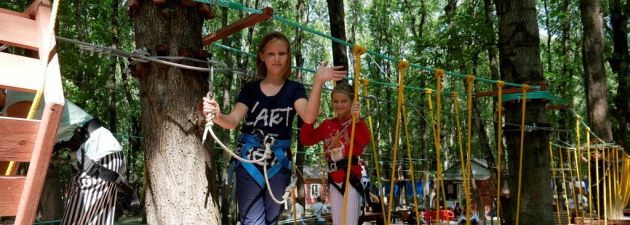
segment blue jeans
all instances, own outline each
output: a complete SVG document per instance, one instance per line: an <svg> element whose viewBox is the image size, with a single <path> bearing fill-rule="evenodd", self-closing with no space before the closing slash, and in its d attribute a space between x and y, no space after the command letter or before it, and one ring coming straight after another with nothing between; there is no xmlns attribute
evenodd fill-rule
<svg viewBox="0 0 630 225"><path fill-rule="evenodd" d="M236 169L236 192L238 200L239 220L242 225L276 225L279 218L284 208L284 206L273 201L266 187L261 188L243 166L239 165ZM270 185L275 198L281 201L281 198L284 193L286 187L290 184L291 172L288 168L282 168L276 175L269 180Z"/></svg>

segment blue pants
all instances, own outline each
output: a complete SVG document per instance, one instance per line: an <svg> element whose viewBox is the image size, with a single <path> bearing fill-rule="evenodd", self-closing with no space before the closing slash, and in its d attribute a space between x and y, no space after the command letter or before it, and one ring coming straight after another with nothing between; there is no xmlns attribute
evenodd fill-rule
<svg viewBox="0 0 630 225"><path fill-rule="evenodd" d="M242 225L276 225L279 218L284 208L284 205L275 203L265 188L260 188L253 178L241 164L236 169L236 192L238 200L239 220ZM271 178L269 182L275 198L281 201L281 198L284 193L285 189L290 184L291 173L290 169L282 168L275 176Z"/></svg>

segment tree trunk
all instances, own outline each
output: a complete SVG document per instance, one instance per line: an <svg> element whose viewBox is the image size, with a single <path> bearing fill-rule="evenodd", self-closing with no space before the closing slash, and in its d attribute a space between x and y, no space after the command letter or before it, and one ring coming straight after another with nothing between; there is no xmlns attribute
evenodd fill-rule
<svg viewBox="0 0 630 225"><path fill-rule="evenodd" d="M59 168L57 164L51 164L47 172L44 187L42 190L39 208L41 216L39 219L41 221L49 221L58 219L62 218L63 214L64 206L62 199L62 192L63 188L60 179L59 172ZM52 154L51 162L58 161L58 154Z"/></svg>
<svg viewBox="0 0 630 225"><path fill-rule="evenodd" d="M547 57L547 66L546 71L550 71L549 72L553 71L552 68L552 61L551 48L552 32L551 34L550 20L549 18L550 16L548 8L547 0L543 0L544 4L545 16L545 27L547 31L547 41L546 45Z"/></svg>
<svg viewBox="0 0 630 225"><path fill-rule="evenodd" d="M622 11L624 5L618 0L611 0L610 19L612 26L613 33L614 51L613 57L609 59L612 71L617 74L617 80L618 84L617 93L614 100L616 108L613 112L613 114L618 124L613 134L615 142L626 149L630 149L626 139L628 136L628 124L630 120L630 100L628 99L630 95L630 59L628 49L628 17L630 14L630 4L626 0L625 8L625 12Z"/></svg>
<svg viewBox="0 0 630 225"><path fill-rule="evenodd" d="M518 132L506 132L507 148L513 153L508 156L509 162L510 208L506 219L508 224L553 224L552 199L552 191L549 182L551 175L549 168L548 142L549 140L547 132L539 130L534 130L530 132L525 132L523 154L526 154L527 160L522 160L523 176L519 183L519 155L521 133L519 127L505 125L506 129L519 130ZM534 0L495 0L497 14L499 18L499 41L500 71L507 81L517 83L526 83L537 84L544 81L540 56L540 46L539 30L536 15L536 5ZM527 102L525 125L548 126L545 109L545 103L538 101ZM505 118L506 123L521 124L521 103L507 104ZM519 222L514 223L517 213L518 186L521 182L526 185L521 185Z"/></svg>
<svg viewBox="0 0 630 225"><path fill-rule="evenodd" d="M592 131L599 137L607 142L613 141L610 118L610 114L608 109L606 77L604 63L604 49L603 14L602 16L600 1L580 0L580 7L583 29L583 56L584 78L587 96L587 106L588 122Z"/></svg>
<svg viewBox="0 0 630 225"><path fill-rule="evenodd" d="M296 28L295 51L294 49L296 66L303 67L304 61L301 48L302 44L303 30ZM296 154L296 161L297 169L299 174L304 174L303 170L303 166L305 162L305 146L298 141L297 146L297 152L293 152ZM306 206L305 201L305 186L304 188L305 180L303 179L298 179L297 188L297 202L303 206ZM297 12L297 23L302 25L303 21L303 17L306 13L305 12L305 4L304 0L299 0L296 6ZM304 123L302 119L298 117L297 123L297 127L301 128ZM301 82L302 80L302 75L300 71L297 77L296 81ZM301 136L300 135L300 130L298 130L297 137Z"/></svg>
<svg viewBox="0 0 630 225"><path fill-rule="evenodd" d="M344 1L331 0L327 0L328 11L329 15L330 23L330 28L331 36L339 39L345 41L347 40L346 35L345 26L345 22ZM349 68L347 58L346 46L333 41L332 40L333 58L333 62L335 66L343 66L347 71Z"/></svg>
<svg viewBox="0 0 630 225"><path fill-rule="evenodd" d="M147 223L152 224L220 224L220 217L216 202L216 178L217 170L214 166L212 152L201 144L200 137L204 128L204 120L195 109L195 105L208 90L205 76L193 71L172 67L160 70L155 63L151 63L149 71L140 77L140 88L142 112L142 125L145 140L143 144L147 174L146 175L146 201ZM203 19L194 7L183 7L179 1L169 1L161 6L145 0L134 18L135 30L135 40L137 48L146 47L151 55L156 55L155 49L157 45L163 44L168 45L168 55L173 56L180 55L180 50L189 49L195 51L202 49L202 29ZM208 145L214 145L210 140Z"/></svg>
<svg viewBox="0 0 630 225"><path fill-rule="evenodd" d="M117 119L116 110L117 106L116 85L116 77L117 67L116 69L118 58L116 57L111 57L110 72L108 87L110 88L109 93L109 130L113 133L117 133ZM111 45L112 49L118 49L119 44L118 31L118 0L113 0L111 4L112 9L111 20L112 41Z"/></svg>

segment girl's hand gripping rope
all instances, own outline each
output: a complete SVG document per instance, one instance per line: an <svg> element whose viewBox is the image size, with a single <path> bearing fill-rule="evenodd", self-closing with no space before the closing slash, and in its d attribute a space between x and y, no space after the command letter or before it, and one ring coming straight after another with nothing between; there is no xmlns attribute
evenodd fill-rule
<svg viewBox="0 0 630 225"><path fill-rule="evenodd" d="M203 137L202 139L202 143L204 143L206 139L207 135L211 130L214 123L213 121L216 116L221 114L220 108L217 102L214 100L212 92L208 92L207 96L203 98L203 113L206 117L206 123Z"/></svg>

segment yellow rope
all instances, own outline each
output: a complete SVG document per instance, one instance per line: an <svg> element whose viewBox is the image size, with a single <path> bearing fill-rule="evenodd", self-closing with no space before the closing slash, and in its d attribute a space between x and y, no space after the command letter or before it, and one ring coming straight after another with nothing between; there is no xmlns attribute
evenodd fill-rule
<svg viewBox="0 0 630 225"><path fill-rule="evenodd" d="M556 175L554 159L553 160L552 146L551 142L549 142L549 146L550 162L552 173L553 183L556 188L556 190L558 186L555 181L555 175ZM558 216L558 221L561 221L560 207L559 205L558 198L559 197L555 198L557 214ZM557 193L554 189L554 195L557 195Z"/></svg>
<svg viewBox="0 0 630 225"><path fill-rule="evenodd" d="M436 135L436 130L434 118L434 109L433 109L431 96L432 90L430 89L425 89L425 93L427 94L427 99L430 111L430 118L432 131L434 142L435 148L439 150L439 144ZM436 188L435 186L437 199L436 209L438 210L440 205L439 201L440 187L439 179L436 179ZM438 170L440 170L440 168L439 153L438 155L437 164ZM436 218L439 224L439 210L438 213L436 213ZM438 173L439 176L439 171Z"/></svg>
<svg viewBox="0 0 630 225"><path fill-rule="evenodd" d="M603 205L604 211L604 224L607 225L609 217L608 216L608 207L607 194L606 175L606 150L605 142L602 141L601 143L603 147L602 148L602 155L603 163L605 163L601 166L605 167L603 169L602 179L603 185L603 192L604 201Z"/></svg>
<svg viewBox="0 0 630 225"><path fill-rule="evenodd" d="M466 196L466 208L467 210L470 204L470 194L469 183L467 177L468 173L466 167L467 169L466 163L464 160L464 155L462 147L461 129L460 125L459 112L458 95L457 92L453 92L452 97L453 95L454 107L456 115L455 116L456 120L458 140L458 144L460 155L460 159L462 166L462 176L464 181L464 188ZM468 225L470 219L469 217L469 213L467 213L466 220Z"/></svg>
<svg viewBox="0 0 630 225"><path fill-rule="evenodd" d="M567 163L569 168L570 178L571 178L568 186L573 188L571 193L574 201L574 206L575 216L578 216L578 209L576 201L577 201L576 197L576 193L574 185L574 180L573 169L571 159L571 152L569 148L566 148L567 152Z"/></svg>
<svg viewBox="0 0 630 225"><path fill-rule="evenodd" d="M592 188L591 165L591 161L590 142L590 128L586 127L585 129L587 144L587 149L588 165L587 163L588 171L588 184L589 192L588 190L589 196L589 201L588 199L589 205L589 218L593 219L592 202Z"/></svg>
<svg viewBox="0 0 630 225"><path fill-rule="evenodd" d="M345 183L344 198L343 208L342 213L342 219L341 224L344 225L346 216L348 193L350 173L351 173L353 150L356 124L357 120L357 116L353 114L352 117L351 135L350 142L350 150L349 150ZM358 97L359 79L360 73L361 55L366 52L366 48L355 44L353 51L356 58L356 62L354 84L355 84L354 91L354 102L358 102Z"/></svg>
<svg viewBox="0 0 630 225"><path fill-rule="evenodd" d="M409 62L402 60L400 60L398 66L400 73L399 83L398 90L398 102L396 118L395 137L394 141L393 156L391 171L390 188L390 195L388 199L389 202L388 207L387 218L388 224L391 220L391 214L393 202L394 183L396 167L396 162L397 158L396 158L398 147L398 138L400 128L400 124L401 108L403 102L404 84L404 77L406 69L409 67Z"/></svg>
<svg viewBox="0 0 630 225"><path fill-rule="evenodd" d="M566 181L564 170L565 169L564 164L562 151L562 147L559 147L560 166L562 168L561 170L563 182L563 191L565 198L565 206L567 210L567 221L570 221L570 212L569 214L570 208L568 202L568 197Z"/></svg>
<svg viewBox="0 0 630 225"><path fill-rule="evenodd" d="M523 154L524 142L525 120L527 90L529 86L525 84L522 87L523 98L522 101L522 107L521 140L520 146L519 163L519 167L518 186L517 203L516 220L516 225L520 224L519 223L520 209L520 201L522 170L522 164Z"/></svg>
<svg viewBox="0 0 630 225"><path fill-rule="evenodd" d="M502 149L502 143L503 145L502 138L502 90L505 84L502 80L497 83L498 95L498 104L497 111L498 109L497 122L497 139L496 143L497 147L497 164L498 162L497 171L497 190L496 209L497 213L496 214L497 218L496 225L500 225L500 199L501 185L500 187L501 181L501 167L502 155L501 157Z"/></svg>
<svg viewBox="0 0 630 225"><path fill-rule="evenodd" d="M437 86L436 91L436 123L437 123L435 131L436 133L436 139L435 139L437 159L437 179L440 183L442 179L441 162L440 157L441 153L440 151L441 123L440 119L441 113L441 86L442 78L444 75L444 70L436 69L435 74ZM440 211L439 198L439 193L438 196L438 203L436 208L437 214L436 221L439 225L440 221L440 216L439 209ZM438 182L438 187L440 184ZM447 199L442 199L445 201ZM444 207L446 207L446 203L445 205ZM444 189L441 190L444 191Z"/></svg>
<svg viewBox="0 0 630 225"><path fill-rule="evenodd" d="M595 159L596 167L596 185L597 201L596 199L597 205L597 217L600 218L601 214L600 213L601 209L602 209L600 205L600 197L599 178L599 159ZM596 150L598 150L597 141L596 143ZM600 224L600 220L598 219L598 224ZM599 154L599 157L601 157L601 154Z"/></svg>
<svg viewBox="0 0 630 225"><path fill-rule="evenodd" d="M582 190L583 186L581 174L581 159L578 159L578 158L575 151L574 153L575 157L576 169L579 187L579 200L576 204L578 209L581 213L581 217L583 218L585 217L583 208L582 210L581 208L581 204L580 203L582 199L583 194ZM575 117L576 125L577 146L578 146L576 150L580 157L582 156L580 140L580 124L579 117Z"/></svg>
<svg viewBox="0 0 630 225"><path fill-rule="evenodd" d="M465 172L466 170L468 180L466 182L470 188L470 182L474 182L474 178L472 177L471 170L471 162L472 140L472 99L473 101L472 92L472 85L474 84L475 76L468 75L466 79L467 87L467 106L468 112L467 125L468 129L467 152L466 165ZM467 204L466 209L466 225L470 225L470 219L471 208L470 204ZM471 198L468 195L467 198Z"/></svg>
<svg viewBox="0 0 630 225"><path fill-rule="evenodd" d="M373 128L372 122L372 118L370 114L368 114L368 119L370 134L370 138L372 146L374 162L376 170L377 180L378 185L379 189L379 192L381 192L381 186L382 188L381 180L378 157L376 144L375 143ZM368 97L368 92L367 85L369 84L369 80L365 79L361 81L364 88L364 95ZM379 194L381 208L383 213L385 212L384 202L382 193ZM370 101L366 101L366 105L368 109L371 108L369 102ZM386 224L389 225L389 221L387 219Z"/></svg>
<svg viewBox="0 0 630 225"><path fill-rule="evenodd" d="M418 205L416 191L414 174L412 157L411 152L410 141L408 129L408 125L409 121L407 119L406 112L406 108L403 104L402 109L402 114L404 122L405 135L407 144L407 149L408 157L410 165L410 173L412 186L413 198L415 207L415 211L416 225L420 225L420 216L418 209Z"/></svg>
<svg viewBox="0 0 630 225"><path fill-rule="evenodd" d="M606 222L607 222L612 219L611 216L612 213L610 195L610 183L609 181L610 175L609 171L610 163L606 155L611 153L607 153L608 149L605 142L602 142L603 147L604 151L603 156L604 162L606 166L604 168L604 194L605 206Z"/></svg>

